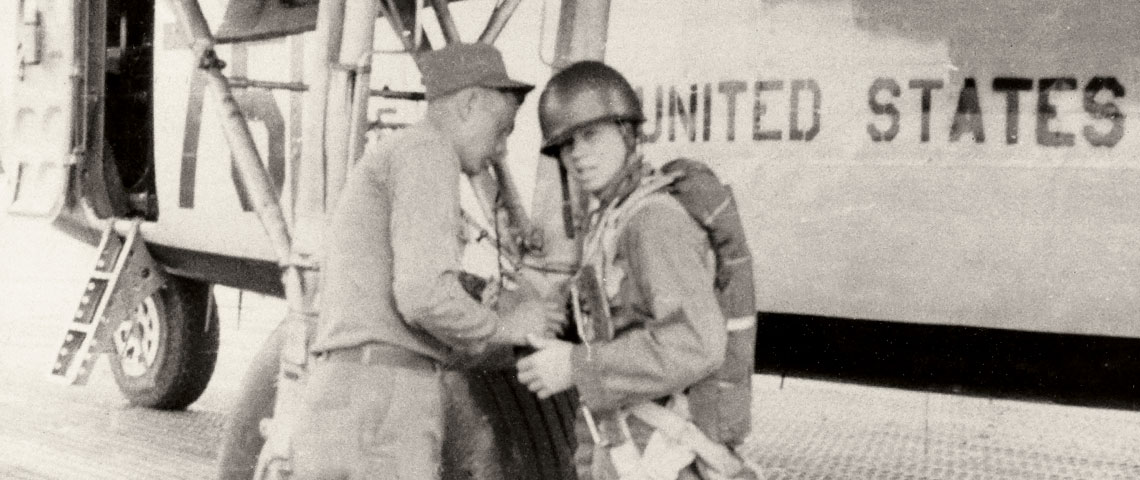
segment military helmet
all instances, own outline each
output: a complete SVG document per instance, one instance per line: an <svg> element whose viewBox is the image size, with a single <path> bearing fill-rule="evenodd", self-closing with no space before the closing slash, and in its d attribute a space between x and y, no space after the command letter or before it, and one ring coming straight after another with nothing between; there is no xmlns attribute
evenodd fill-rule
<svg viewBox="0 0 1140 480"><path fill-rule="evenodd" d="M640 100L632 87L620 73L605 64L595 61L582 61L570 65L552 77L542 93L539 102L539 118L543 139L541 153L556 157L559 147L568 140L575 130L586 125L607 120L628 121L640 124L644 119Z"/></svg>

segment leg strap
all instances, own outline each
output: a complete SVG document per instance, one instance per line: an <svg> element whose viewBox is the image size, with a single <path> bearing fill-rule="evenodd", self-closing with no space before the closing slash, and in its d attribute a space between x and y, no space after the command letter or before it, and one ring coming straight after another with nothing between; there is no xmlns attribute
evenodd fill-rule
<svg viewBox="0 0 1140 480"><path fill-rule="evenodd" d="M630 408L630 413L655 429L655 434L660 434L688 448L709 467L716 472L728 478L744 475L751 470L738 456L725 445L712 441L696 426L673 411L652 402L646 402Z"/></svg>

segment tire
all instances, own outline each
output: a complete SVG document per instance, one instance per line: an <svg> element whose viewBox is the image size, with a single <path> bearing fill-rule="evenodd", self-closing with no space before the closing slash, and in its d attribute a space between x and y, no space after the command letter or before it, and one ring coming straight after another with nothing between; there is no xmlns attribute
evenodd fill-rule
<svg viewBox="0 0 1140 480"><path fill-rule="evenodd" d="M188 279L172 276L157 292L149 297L113 329L109 362L120 391L132 405L163 410L181 410L196 401L204 391L214 371L219 347L219 328L217 314L208 284Z"/></svg>
<svg viewBox="0 0 1140 480"><path fill-rule="evenodd" d="M573 432L577 397L571 392L560 394L542 402L517 381L515 370L473 370L447 373L448 408L447 430L444 436L444 480L478 480L508 478L523 480L574 479L573 455L575 444Z"/></svg>
<svg viewBox="0 0 1140 480"><path fill-rule="evenodd" d="M279 369L281 347L285 340L286 332L282 323L269 335L252 361L242 380L241 387L230 411L218 457L218 468L216 480L248 480L253 478L257 466L259 453L266 442L260 431L261 420L273 417L277 395L277 376Z"/></svg>
<svg viewBox="0 0 1140 480"><path fill-rule="evenodd" d="M444 373L447 396L442 479L447 480L487 480L507 478L517 480L573 480L577 478L573 462L575 446L574 425L578 402L577 394L574 389L541 401L517 380L517 371L514 367L517 353L507 350L505 362L465 362L471 369ZM525 277L527 282L536 287L542 298L558 298L552 295L566 279L523 269L524 273L538 275ZM525 297L500 297L499 308L509 310ZM474 365L488 365L481 369Z"/></svg>

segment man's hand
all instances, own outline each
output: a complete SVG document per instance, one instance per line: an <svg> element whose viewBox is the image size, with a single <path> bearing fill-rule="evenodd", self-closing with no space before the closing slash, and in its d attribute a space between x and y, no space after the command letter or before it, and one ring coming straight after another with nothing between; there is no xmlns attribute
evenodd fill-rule
<svg viewBox="0 0 1140 480"><path fill-rule="evenodd" d="M535 300L528 300L520 303L500 316L498 329L493 343L503 343L522 346L529 345L528 336L532 335L540 337L552 337L560 331L565 321L565 315L562 308L547 301Z"/></svg>
<svg viewBox="0 0 1140 480"><path fill-rule="evenodd" d="M571 355L573 344L561 340L542 338L532 335L527 338L537 352L522 359L517 363L518 378L530 391L538 395L539 399L545 399L568 389L573 386Z"/></svg>
<svg viewBox="0 0 1140 480"><path fill-rule="evenodd" d="M553 296L544 295L542 290L534 283L533 276L527 274L529 270L524 270L507 278L515 285L515 289L504 289L499 296L498 308L500 312L512 312L528 301L537 301L541 299L547 304L541 314L544 318L546 323L546 331L543 336L552 337L557 335L563 331L569 323L569 313L566 307L566 299L555 292Z"/></svg>

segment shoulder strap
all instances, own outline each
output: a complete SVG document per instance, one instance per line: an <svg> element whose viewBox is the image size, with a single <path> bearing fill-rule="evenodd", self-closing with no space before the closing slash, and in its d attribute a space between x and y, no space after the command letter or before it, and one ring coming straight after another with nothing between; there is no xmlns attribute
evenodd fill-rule
<svg viewBox="0 0 1140 480"><path fill-rule="evenodd" d="M602 212L595 226L587 237L583 257L583 263L600 260L597 256L605 252L612 252L614 245L632 217L643 208L656 202L653 194L672 184L681 175L680 171L667 174L656 174L648 176L642 179L642 183L625 199L619 205L609 207Z"/></svg>

